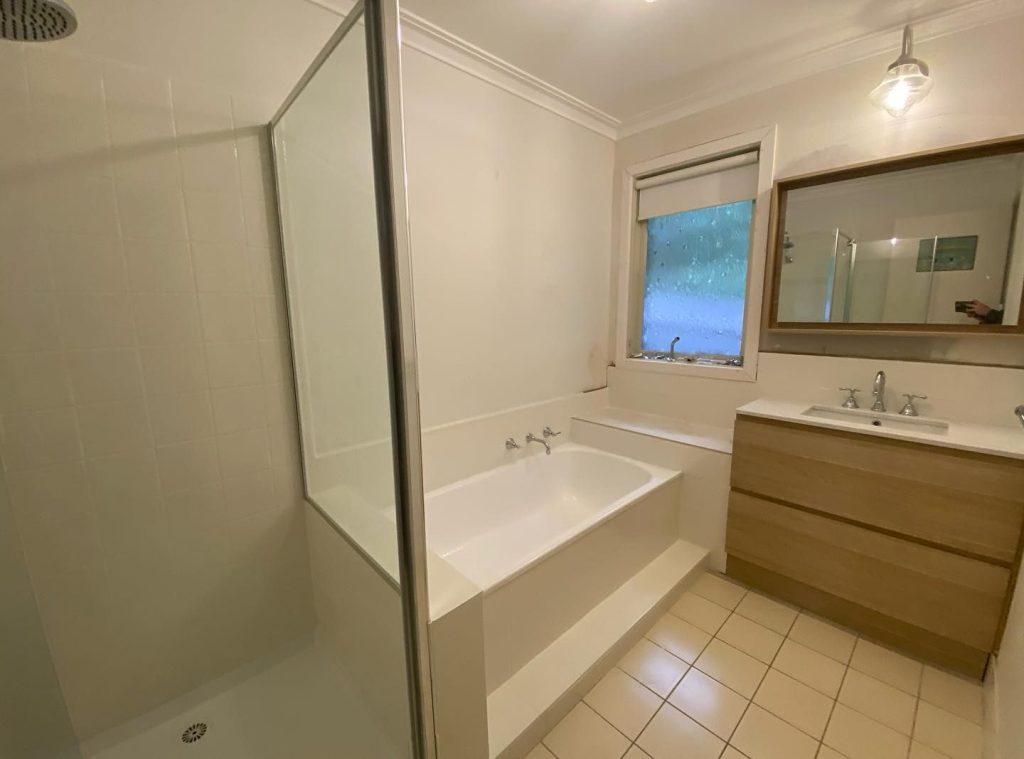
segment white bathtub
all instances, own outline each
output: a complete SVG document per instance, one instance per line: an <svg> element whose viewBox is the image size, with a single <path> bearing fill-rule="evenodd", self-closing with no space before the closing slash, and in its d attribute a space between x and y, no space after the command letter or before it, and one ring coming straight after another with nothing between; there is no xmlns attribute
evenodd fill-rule
<svg viewBox="0 0 1024 759"><path fill-rule="evenodd" d="M680 473L573 443L555 446L550 456L538 453L428 493L425 506L428 546L484 591L484 630L488 693L495 689L609 594L678 538L677 514Z"/></svg>

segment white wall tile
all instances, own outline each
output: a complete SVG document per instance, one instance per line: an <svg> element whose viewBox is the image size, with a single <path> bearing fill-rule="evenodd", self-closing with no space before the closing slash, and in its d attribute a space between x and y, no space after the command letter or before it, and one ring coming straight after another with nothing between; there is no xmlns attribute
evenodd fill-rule
<svg viewBox="0 0 1024 759"><path fill-rule="evenodd" d="M210 344L205 345L207 367L209 374L210 387L215 388L233 387L257 384L263 382L263 371L261 366L259 348L256 341Z"/></svg>
<svg viewBox="0 0 1024 759"><path fill-rule="evenodd" d="M48 250L54 290L89 292L124 292L127 288L127 278L120 240L116 238L107 238L51 232L47 235Z"/></svg>
<svg viewBox="0 0 1024 759"><path fill-rule="evenodd" d="M12 413L0 417L0 453L8 471L38 467L45 465L79 460L81 453L74 407Z"/></svg>
<svg viewBox="0 0 1024 759"><path fill-rule="evenodd" d="M11 413L23 410L33 410L68 405L73 401L63 353L50 353L32 353L0 355L0 413Z"/></svg>
<svg viewBox="0 0 1024 759"><path fill-rule="evenodd" d="M220 478L220 471L216 440L212 437L157 447L157 455L162 489L166 494L184 490L192 490L217 482Z"/></svg>
<svg viewBox="0 0 1024 759"><path fill-rule="evenodd" d="M211 436L215 430L213 410L209 391L203 392L150 396L148 402L155 441L157 445L194 440Z"/></svg>
<svg viewBox="0 0 1024 759"><path fill-rule="evenodd" d="M0 301L0 351L7 352L58 350L61 346L58 313L54 294L46 292L11 292L4 294Z"/></svg>
<svg viewBox="0 0 1024 759"><path fill-rule="evenodd" d="M254 385L238 388L217 389L212 391L213 412L218 434L229 433L264 427L267 423L267 410L265 404L265 386Z"/></svg>
<svg viewBox="0 0 1024 759"><path fill-rule="evenodd" d="M210 342L256 340L255 312L249 294L200 293L199 302L204 340Z"/></svg>
<svg viewBox="0 0 1024 759"><path fill-rule="evenodd" d="M108 401L125 400L142 397L143 387L139 353L135 348L120 349L101 349L69 351L66 355L68 372L75 401L80 404L87 404Z"/></svg>
<svg viewBox="0 0 1024 759"><path fill-rule="evenodd" d="M46 245L43 235L31 229L19 228L3 227L3 244L0 248L0 291L6 292L22 290L43 291L52 289ZM10 192L4 191L4 198L8 197L16 191L12 189Z"/></svg>
<svg viewBox="0 0 1024 759"><path fill-rule="evenodd" d="M247 250L242 243L225 243L197 242L192 245L192 254L195 271L196 288L201 292L219 292L240 293L249 292L249 275Z"/></svg>
<svg viewBox="0 0 1024 759"><path fill-rule="evenodd" d="M269 444L265 429L261 429L218 435L217 444L221 471L224 478L241 477L256 471L269 468L271 464Z"/></svg>
<svg viewBox="0 0 1024 759"><path fill-rule="evenodd" d="M201 341L200 321L196 295L190 293L147 293L133 295L133 303L137 333L140 345L146 346L197 343Z"/></svg>
<svg viewBox="0 0 1024 759"><path fill-rule="evenodd" d="M192 188L186 188L185 198L190 238L195 241L210 242L242 242L246 239L242 211L241 199L239 192L214 192Z"/></svg>
<svg viewBox="0 0 1024 759"><path fill-rule="evenodd" d="M61 337L66 348L99 348L131 346L134 342L134 331L130 305L126 294L88 293L65 292L56 295L60 319Z"/></svg>
<svg viewBox="0 0 1024 759"><path fill-rule="evenodd" d="M206 389L209 385L207 375L204 348L199 342L188 344L145 347L140 350L146 391L152 395L194 392Z"/></svg>
<svg viewBox="0 0 1024 759"><path fill-rule="evenodd" d="M188 292L194 289L193 271L187 242L183 240L127 239L123 242L130 287L135 291L144 292Z"/></svg>
<svg viewBox="0 0 1024 759"><path fill-rule="evenodd" d="M152 438L145 404L141 401L125 401L78 406L77 411L84 453L88 457L101 456L133 450L141 446L153 446Z"/></svg>

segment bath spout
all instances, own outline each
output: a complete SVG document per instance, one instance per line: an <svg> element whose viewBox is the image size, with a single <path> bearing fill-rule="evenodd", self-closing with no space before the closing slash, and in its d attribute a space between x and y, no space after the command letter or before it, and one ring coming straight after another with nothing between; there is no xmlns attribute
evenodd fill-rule
<svg viewBox="0 0 1024 759"><path fill-rule="evenodd" d="M532 442L538 443L544 446L546 454L550 455L551 451L551 447L545 439L534 436L532 432L527 434L526 439L526 443L528 444Z"/></svg>

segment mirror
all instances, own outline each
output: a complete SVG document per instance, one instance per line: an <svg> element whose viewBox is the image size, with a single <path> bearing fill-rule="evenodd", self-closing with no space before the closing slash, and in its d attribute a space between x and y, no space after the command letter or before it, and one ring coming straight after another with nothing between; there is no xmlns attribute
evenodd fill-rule
<svg viewBox="0 0 1024 759"><path fill-rule="evenodd" d="M773 242L774 288L770 301L770 329L965 332L1018 332L1022 324L1021 297L1024 286L1024 215L1021 198L1024 187L1024 140L1016 139L915 156L782 181L776 187Z"/></svg>

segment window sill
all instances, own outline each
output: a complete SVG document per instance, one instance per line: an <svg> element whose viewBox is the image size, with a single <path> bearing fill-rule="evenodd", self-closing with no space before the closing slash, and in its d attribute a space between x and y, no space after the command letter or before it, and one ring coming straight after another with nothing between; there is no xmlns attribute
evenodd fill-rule
<svg viewBox="0 0 1024 759"><path fill-rule="evenodd" d="M650 372L664 374L674 374L678 376L698 377L730 381L751 382L756 382L756 362L748 363L743 366L705 365L685 362L673 362L626 358L617 363L620 368L629 371Z"/></svg>

